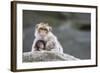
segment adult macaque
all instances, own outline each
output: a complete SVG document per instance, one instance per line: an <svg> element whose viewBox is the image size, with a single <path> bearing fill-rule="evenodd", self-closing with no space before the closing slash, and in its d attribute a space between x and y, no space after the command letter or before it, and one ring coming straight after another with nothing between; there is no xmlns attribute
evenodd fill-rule
<svg viewBox="0 0 100 73"><path fill-rule="evenodd" d="M42 40L46 42L46 48L44 49L56 52L63 53L63 49L57 38L52 32L52 27L47 24L49 23L40 23L36 25L35 30L35 38L33 42L32 49L32 51L35 51L35 45L38 40Z"/></svg>

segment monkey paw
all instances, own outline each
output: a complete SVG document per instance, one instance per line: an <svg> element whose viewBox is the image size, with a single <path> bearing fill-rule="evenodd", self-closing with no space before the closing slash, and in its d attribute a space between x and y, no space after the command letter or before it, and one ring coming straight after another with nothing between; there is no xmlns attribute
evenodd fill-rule
<svg viewBox="0 0 100 73"><path fill-rule="evenodd" d="M46 47L49 51L50 50L54 48L55 48L55 43L53 41L49 41L48 43L47 41Z"/></svg>

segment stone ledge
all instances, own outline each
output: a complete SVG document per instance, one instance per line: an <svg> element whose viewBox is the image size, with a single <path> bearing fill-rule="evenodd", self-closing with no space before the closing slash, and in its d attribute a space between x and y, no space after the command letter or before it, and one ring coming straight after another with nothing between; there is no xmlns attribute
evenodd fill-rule
<svg viewBox="0 0 100 73"><path fill-rule="evenodd" d="M75 57L68 54L62 54L57 52L43 51L36 51L32 52L27 52L23 53L23 62L35 62L48 61L63 61L74 60L78 60L80 59L76 58Z"/></svg>

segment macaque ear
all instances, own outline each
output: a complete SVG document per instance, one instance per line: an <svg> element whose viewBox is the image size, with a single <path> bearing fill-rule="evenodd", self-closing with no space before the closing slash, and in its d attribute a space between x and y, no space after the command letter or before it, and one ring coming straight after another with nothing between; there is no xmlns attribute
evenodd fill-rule
<svg viewBox="0 0 100 73"><path fill-rule="evenodd" d="M50 25L49 27L49 31L52 31L52 27Z"/></svg>

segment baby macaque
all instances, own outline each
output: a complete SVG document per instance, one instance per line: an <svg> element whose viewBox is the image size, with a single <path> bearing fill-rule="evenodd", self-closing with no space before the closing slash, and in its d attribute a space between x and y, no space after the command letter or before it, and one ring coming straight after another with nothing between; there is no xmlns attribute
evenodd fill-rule
<svg viewBox="0 0 100 73"><path fill-rule="evenodd" d="M52 51L56 52L63 53L63 49L57 38L52 32L52 27L47 24L49 23L40 23L36 25L35 32L35 38L33 42L32 49L32 51L35 51L35 47L36 49L35 45L38 40L42 40L46 42L45 49L46 50Z"/></svg>
<svg viewBox="0 0 100 73"><path fill-rule="evenodd" d="M46 43L44 43L46 42L42 40L38 40L35 45L35 51L38 51L45 50Z"/></svg>
<svg viewBox="0 0 100 73"><path fill-rule="evenodd" d="M41 50L49 51L54 48L53 45L48 45L46 48L46 42L42 40L38 40L35 45L35 51L43 51Z"/></svg>

